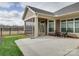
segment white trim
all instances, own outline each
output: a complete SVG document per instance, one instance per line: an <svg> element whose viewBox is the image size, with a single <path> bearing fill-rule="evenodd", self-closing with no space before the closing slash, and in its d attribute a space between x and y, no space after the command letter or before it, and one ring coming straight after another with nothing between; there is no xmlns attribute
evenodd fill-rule
<svg viewBox="0 0 79 59"><path fill-rule="evenodd" d="M42 15L40 14L52 17L55 15L51 15L42 13L35 12L39 15L39 14Z"/></svg>
<svg viewBox="0 0 79 59"><path fill-rule="evenodd" d="M54 33L56 29L56 20L54 18Z"/></svg>
<svg viewBox="0 0 79 59"><path fill-rule="evenodd" d="M76 12L71 12L59 15L54 15L54 17L59 17L71 14L75 13L79 13L79 11L74 11Z"/></svg>
<svg viewBox="0 0 79 59"><path fill-rule="evenodd" d="M30 16L32 17L25 18L24 21L29 20L29 19L37 17L38 16Z"/></svg>

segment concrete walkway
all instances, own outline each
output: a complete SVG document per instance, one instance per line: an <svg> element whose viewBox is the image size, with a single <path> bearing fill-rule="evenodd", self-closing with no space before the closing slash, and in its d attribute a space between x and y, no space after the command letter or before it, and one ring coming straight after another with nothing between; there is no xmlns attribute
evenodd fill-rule
<svg viewBox="0 0 79 59"><path fill-rule="evenodd" d="M75 56L79 56L79 48L78 50L79 44L79 39L63 38L48 36L42 36L44 37L40 37L33 39L28 38L24 39L17 40L15 41L18 46L25 56L73 56L71 55Z"/></svg>

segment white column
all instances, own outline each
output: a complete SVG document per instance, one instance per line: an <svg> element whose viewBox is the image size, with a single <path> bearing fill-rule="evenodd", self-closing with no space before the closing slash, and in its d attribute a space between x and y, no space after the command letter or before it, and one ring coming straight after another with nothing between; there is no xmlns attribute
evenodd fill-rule
<svg viewBox="0 0 79 59"><path fill-rule="evenodd" d="M56 30L56 20L54 18L54 34Z"/></svg>
<svg viewBox="0 0 79 59"><path fill-rule="evenodd" d="M75 33L75 19L73 19L73 33Z"/></svg>
<svg viewBox="0 0 79 59"><path fill-rule="evenodd" d="M34 37L38 37L38 17L35 17L34 28L35 26L34 33Z"/></svg>
<svg viewBox="0 0 79 59"><path fill-rule="evenodd" d="M49 32L49 19L47 19L47 36Z"/></svg>
<svg viewBox="0 0 79 59"><path fill-rule="evenodd" d="M60 32L62 32L61 29L61 18L60 21Z"/></svg>

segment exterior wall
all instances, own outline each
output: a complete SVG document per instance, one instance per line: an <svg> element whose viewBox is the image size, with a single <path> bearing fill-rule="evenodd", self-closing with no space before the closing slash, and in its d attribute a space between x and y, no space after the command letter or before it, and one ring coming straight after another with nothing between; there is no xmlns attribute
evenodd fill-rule
<svg viewBox="0 0 79 59"><path fill-rule="evenodd" d="M72 37L79 37L79 33L75 33L75 18L79 18L79 11L78 13L74 13L66 15L61 16L56 18L56 19L60 19L60 21L62 20L66 20L66 24L67 22L67 20L72 19L73 19L73 33L70 33L69 31L68 35ZM60 33L61 31L61 22L60 23ZM67 25L66 26L67 28Z"/></svg>
<svg viewBox="0 0 79 59"><path fill-rule="evenodd" d="M54 31L59 33L60 31L60 20L56 20L56 25L55 23L56 27L56 31Z"/></svg>

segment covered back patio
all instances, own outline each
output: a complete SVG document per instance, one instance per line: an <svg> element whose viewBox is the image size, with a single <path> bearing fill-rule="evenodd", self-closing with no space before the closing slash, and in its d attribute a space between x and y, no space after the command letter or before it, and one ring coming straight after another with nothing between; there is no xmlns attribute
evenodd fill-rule
<svg viewBox="0 0 79 59"><path fill-rule="evenodd" d="M27 10L27 12L25 12L24 17L24 24L25 22L24 26L25 24L24 28L25 34L26 34L32 37L35 37L48 35L55 32L55 20L53 16L53 13L51 13L47 11L41 10L33 7L29 7L28 5ZM58 29L58 28L57 27L57 29Z"/></svg>

